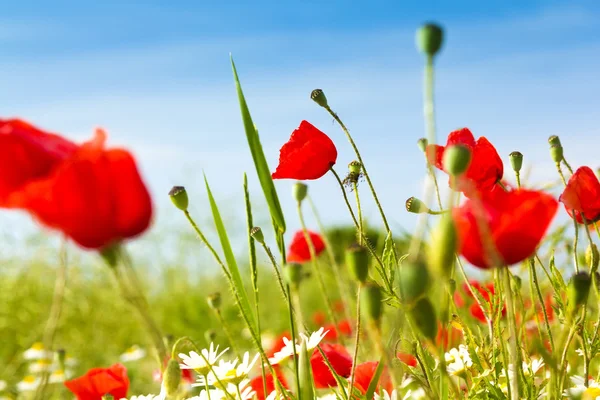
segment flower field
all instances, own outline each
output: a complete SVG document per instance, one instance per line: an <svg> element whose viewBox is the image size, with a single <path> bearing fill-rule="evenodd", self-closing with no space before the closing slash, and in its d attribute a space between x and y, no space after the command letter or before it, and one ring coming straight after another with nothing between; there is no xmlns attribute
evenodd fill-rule
<svg viewBox="0 0 600 400"><path fill-rule="evenodd" d="M282 134L278 165L270 167L233 59L231 63L245 136L255 169L243 172L257 176L259 184L250 187L244 174L243 227L245 255L234 253L229 223L206 175L198 181L209 205L202 220L190 210L191 190L185 186L163 188L188 235L181 251L197 246L214 269L197 280L176 265L164 265L159 275L148 274L129 246L148 231L155 213L154 202L131 150L113 146L108 134L99 128L90 139L79 143L20 118L0 119L0 205L2 213L25 212L35 220L42 236L59 236L60 244L23 260L7 259L0 284L0 399L167 399L280 399L600 399L600 365L596 356L600 347L600 255L596 243L600 238L600 183L597 170L576 163L568 141L552 135L544 145L555 168L555 182L549 185L528 181L522 174L528 148L500 154L490 138L464 127L447 133L436 130L435 65L446 38L438 24L425 24L416 31L416 48L423 57L423 105L425 133L408 152L419 152L425 192L405 200L405 211L419 218L409 235L393 229L360 150L361 134L348 128L323 89L306 94L314 113L326 113L335 124L325 129L303 119L291 133ZM309 184L331 174L347 212L346 227L323 226ZM279 180L292 180L296 214L283 213L277 188ZM377 214L367 217L363 213L365 198L376 204ZM348 141L352 153L337 151L340 142ZM291 233L286 226L294 219L301 229ZM265 207L260 209L250 199L260 195ZM258 215L268 215L268 224L257 226Z"/></svg>

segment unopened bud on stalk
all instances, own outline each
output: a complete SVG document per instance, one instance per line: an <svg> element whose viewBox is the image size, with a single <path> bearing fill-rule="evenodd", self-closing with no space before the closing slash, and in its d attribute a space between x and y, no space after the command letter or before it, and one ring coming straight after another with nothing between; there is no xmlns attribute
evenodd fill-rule
<svg viewBox="0 0 600 400"><path fill-rule="evenodd" d="M522 167L523 159L523 154L517 151L512 151L509 155L510 162L513 169L516 173L519 173Z"/></svg>
<svg viewBox="0 0 600 400"><path fill-rule="evenodd" d="M216 339L217 335L215 331L215 330L210 329L206 331L205 331L204 335L207 342L212 342Z"/></svg>
<svg viewBox="0 0 600 400"><path fill-rule="evenodd" d="M580 272L574 275L573 275L568 285L567 292L568 305L569 315L571 316L582 306L587 302L590 288L592 281L590 275L586 272Z"/></svg>
<svg viewBox="0 0 600 400"><path fill-rule="evenodd" d="M162 384L166 392L167 396L174 396L178 392L181 379L181 369L179 364L176 359L171 358L168 363L165 371L163 376L163 380Z"/></svg>
<svg viewBox="0 0 600 400"><path fill-rule="evenodd" d="M262 231L260 227L253 227L250 232L251 237L259 243L262 244L264 244L264 236Z"/></svg>
<svg viewBox="0 0 600 400"><path fill-rule="evenodd" d="M222 300L220 292L216 292L209 295L208 294L207 301L208 303L210 308L216 310L220 309L222 302Z"/></svg>
<svg viewBox="0 0 600 400"><path fill-rule="evenodd" d="M423 53L429 56L435 56L440 49L442 45L443 41L443 29L439 25L432 23L427 23L422 26L417 30L416 37L416 45L418 50Z"/></svg>
<svg viewBox="0 0 600 400"><path fill-rule="evenodd" d="M378 323L381 318L383 309L382 304L382 294L381 289L378 285L374 284L367 284L362 288L361 293L360 300L361 304L361 308L365 316L371 321Z"/></svg>
<svg viewBox="0 0 600 400"><path fill-rule="evenodd" d="M444 169L452 176L458 176L462 174L466 171L470 164L471 160L471 151L466 147L462 145L452 145L446 148L444 152L442 161Z"/></svg>
<svg viewBox="0 0 600 400"><path fill-rule="evenodd" d="M300 203L301 202L306 198L308 190L308 186L305 184L301 182L296 182L293 187L292 190L293 196L296 201Z"/></svg>
<svg viewBox="0 0 600 400"><path fill-rule="evenodd" d="M449 277L452 270L456 256L456 252L458 248L458 235L454 220L451 215L444 214L440 219L436 227L432 232L431 245L428 255L428 263L434 276Z"/></svg>
<svg viewBox="0 0 600 400"><path fill-rule="evenodd" d="M414 262L404 262L399 269L399 279L400 293L404 301L411 303L425 295L430 283L430 276L426 264L419 260Z"/></svg>
<svg viewBox="0 0 600 400"><path fill-rule="evenodd" d="M345 253L345 260L346 264L351 276L356 280L364 284L368 276L369 258L368 252L366 248L360 245L355 243L348 247Z"/></svg>
<svg viewBox="0 0 600 400"><path fill-rule="evenodd" d="M353 161L348 165L349 171L352 174L358 175L361 173L362 165L359 161Z"/></svg>
<svg viewBox="0 0 600 400"><path fill-rule="evenodd" d="M304 277L302 265L298 263L290 263L285 265L284 269L284 273L287 283L293 287L297 287L300 283Z"/></svg>
<svg viewBox="0 0 600 400"><path fill-rule="evenodd" d="M409 315L413 321L414 325L421 333L424 336L431 341L434 341L437 335L437 331L438 323L436 317L435 309L428 298L422 298L409 310Z"/></svg>
<svg viewBox="0 0 600 400"><path fill-rule="evenodd" d="M64 371L65 368L66 352L63 348L56 350L55 357L56 355L56 361L60 369Z"/></svg>
<svg viewBox="0 0 600 400"><path fill-rule="evenodd" d="M417 144L419 148L422 152L425 152L427 148L428 142L429 141L425 138L420 138L419 140L418 138Z"/></svg>
<svg viewBox="0 0 600 400"><path fill-rule="evenodd" d="M173 204L180 210L185 211L188 209L189 201L186 189L182 186L174 186L169 192L169 196Z"/></svg>
<svg viewBox="0 0 600 400"><path fill-rule="evenodd" d="M549 137L548 142L550 146L558 146L562 147L562 145L560 139L557 135L553 135Z"/></svg>
<svg viewBox="0 0 600 400"><path fill-rule="evenodd" d="M596 245L592 243L592 244L588 245L585 255L587 265L589 265L592 272L594 272L597 270L600 260L600 254Z"/></svg>
<svg viewBox="0 0 600 400"><path fill-rule="evenodd" d="M424 213L428 213L430 210L421 200L415 197L411 197L406 200L405 206L407 211L413 213L417 214Z"/></svg>
<svg viewBox="0 0 600 400"><path fill-rule="evenodd" d="M320 106L326 108L328 108L328 104L327 99L322 89L314 89L311 93L310 98L314 101Z"/></svg>
<svg viewBox="0 0 600 400"><path fill-rule="evenodd" d="M513 292L518 293L520 292L522 285L522 280L519 276L513 275L511 280L512 284L512 288Z"/></svg>
<svg viewBox="0 0 600 400"><path fill-rule="evenodd" d="M550 152L552 160L557 164L559 164L563 159L564 158L563 153L563 147L560 145L552 145L550 148Z"/></svg>

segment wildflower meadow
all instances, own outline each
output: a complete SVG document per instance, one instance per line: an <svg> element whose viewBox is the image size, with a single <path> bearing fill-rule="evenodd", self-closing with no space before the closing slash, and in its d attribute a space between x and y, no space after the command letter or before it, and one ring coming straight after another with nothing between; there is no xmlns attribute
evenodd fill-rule
<svg viewBox="0 0 600 400"><path fill-rule="evenodd" d="M530 181L521 174L529 149L515 147L511 154L499 154L492 138L463 126L449 133L436 129L435 85L436 60L452 32L430 22L416 30L416 48L423 60L423 85L424 137L414 136L414 148L403 148L389 163L402 162L402 152L419 152L423 164L409 167L424 177L424 192L396 202L409 213L418 214L418 224L406 232L394 232L369 171L371 159L360 155L364 132L354 131L335 110L335 94L318 88L305 95L311 110L292 132L281 132L278 165L269 164L251 113L252 97L245 97L242 84L243 68L231 59L234 87L241 113L240 141L246 141L255 169L244 171L244 203L233 205L245 214L245 256L235 254L223 205L211 185L209 169L192 182L162 189L189 235L182 249L199 248L216 269L197 284L174 266L160 276L148 275L128 248L149 229L155 211L151 195L131 150L113 146L110 135L100 128L87 140L75 143L53 130L19 118L0 120L0 205L2 213L25 212L38 223L41 235L61 238L29 272L39 278L34 284L23 277L18 266L0 282L2 304L0 356L0 399L162 400L279 399L600 399L600 366L596 357L600 348L600 256L596 243L600 237L600 183L597 170L575 163L569 142L553 135L544 144L555 167L555 181L548 185ZM332 174L347 212L347 227L335 229L321 222L318 203L311 199L311 182ZM292 194L298 212L283 215L278 180L295 180ZM206 219L191 212L192 191L207 197ZM335 124L319 128L308 121L318 113L326 113ZM377 213L366 218L360 205L367 199L375 203ZM93 272L83 269L82 257L101 266ZM335 145L347 140L353 152L342 154ZM299 221L301 229L289 233L285 222ZM267 223L258 226L257 215L268 215ZM259 185L249 186L249 175L258 177ZM261 195L265 207L250 200ZM318 224L308 227L307 215Z"/></svg>

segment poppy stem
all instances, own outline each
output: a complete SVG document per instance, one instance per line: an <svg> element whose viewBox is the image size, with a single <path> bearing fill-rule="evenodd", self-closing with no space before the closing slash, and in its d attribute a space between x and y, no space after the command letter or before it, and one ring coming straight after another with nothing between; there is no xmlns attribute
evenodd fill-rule
<svg viewBox="0 0 600 400"><path fill-rule="evenodd" d="M362 287L362 283L359 283L357 291L356 321L356 329L355 342L353 354L353 361L351 371L351 376L349 382L349 388L348 393L352 394L353 389L355 380L355 374L357 363L360 335L361 324L360 305L360 296Z"/></svg>
<svg viewBox="0 0 600 400"><path fill-rule="evenodd" d="M235 355L239 355L238 351L236 348L236 346L232 335L221 312L222 311L218 308L215 309L215 313L217 316L217 318L222 327L226 337L230 344L230 347L232 351Z"/></svg>
<svg viewBox="0 0 600 400"><path fill-rule="evenodd" d="M291 298L291 290L289 284L287 284L286 287L288 311L289 311L289 320L294 351L297 343L296 338L296 330L294 320L293 308ZM295 353L293 357L294 369L294 374L295 376L297 393L300 393L300 380L299 371L298 358ZM272 372L274 379L279 380L274 372ZM265 391L265 397L267 394Z"/></svg>
<svg viewBox="0 0 600 400"><path fill-rule="evenodd" d="M359 232L358 233L359 243L362 247L363 243L362 239L364 230L363 227L363 222L361 206L359 193L358 190L358 186L356 182L352 182L353 188L353 190L355 194L356 203L357 207L358 221L359 226L358 227Z"/></svg>
<svg viewBox="0 0 600 400"><path fill-rule="evenodd" d="M520 370L522 366L520 361L518 345L517 341L518 337L516 325L516 318L514 304L514 299L512 291L510 273L507 267L500 267L504 280L504 289L509 317L508 323L511 337L510 344L510 355L511 363L513 366L513 372L511 376L507 365L507 376L508 376L511 389L511 400L520 400L520 390L519 386ZM500 310L502 307L500 304Z"/></svg>
<svg viewBox="0 0 600 400"><path fill-rule="evenodd" d="M267 247L266 243L262 243L262 246L265 252L270 260L272 265L281 291L283 296L286 300L288 295L286 289L285 290L285 285L280 272L279 269L277 262L272 252L268 246Z"/></svg>
<svg viewBox="0 0 600 400"><path fill-rule="evenodd" d="M535 260L533 257L528 260L530 275L531 294L535 293L534 292L534 288L540 302L544 318L544 323L549 339L552 353L554 346L554 342L548 316L539 284L535 267ZM536 312L536 319L538 318Z"/></svg>

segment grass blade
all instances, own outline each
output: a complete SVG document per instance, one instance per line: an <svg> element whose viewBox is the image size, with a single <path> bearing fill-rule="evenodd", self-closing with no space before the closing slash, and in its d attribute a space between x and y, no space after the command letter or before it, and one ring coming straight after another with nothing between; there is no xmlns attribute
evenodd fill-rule
<svg viewBox="0 0 600 400"><path fill-rule="evenodd" d="M207 192L214 221L229 271L231 275L235 287L234 288L240 300L240 304L252 325L252 328L256 333L257 329L250 303L245 289L237 263L224 225L217 205L210 189L206 176L204 176Z"/></svg>
<svg viewBox="0 0 600 400"><path fill-rule="evenodd" d="M365 397L367 399L372 399L376 390L378 384L381 376L384 369L385 362L385 358L386 357L382 356L375 371L371 381L368 387Z"/></svg>
<svg viewBox="0 0 600 400"><path fill-rule="evenodd" d="M231 63L244 127L248 143L256 169L258 177L264 193L274 225L276 236L281 233L285 232L286 228L285 221L279 200L263 150L258 133L251 117L242 89L233 59L231 57Z"/></svg>

